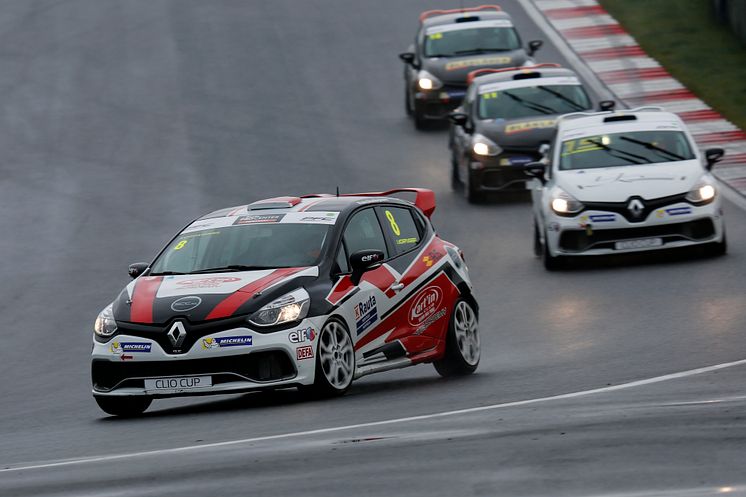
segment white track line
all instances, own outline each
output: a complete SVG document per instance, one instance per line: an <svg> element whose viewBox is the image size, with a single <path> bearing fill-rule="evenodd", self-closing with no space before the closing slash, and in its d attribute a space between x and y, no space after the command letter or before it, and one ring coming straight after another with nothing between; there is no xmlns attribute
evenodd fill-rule
<svg viewBox="0 0 746 497"><path fill-rule="evenodd" d="M746 359L704 367L611 386L545 397L435 413L364 423L296 432L197 445L120 454L106 455L55 461L0 469L0 473L13 472L106 462L128 459L191 452L266 441L331 433L363 428L367 428L469 414L505 408L516 407L566 399L571 399L632 388L706 373L737 366L746 365Z"/></svg>

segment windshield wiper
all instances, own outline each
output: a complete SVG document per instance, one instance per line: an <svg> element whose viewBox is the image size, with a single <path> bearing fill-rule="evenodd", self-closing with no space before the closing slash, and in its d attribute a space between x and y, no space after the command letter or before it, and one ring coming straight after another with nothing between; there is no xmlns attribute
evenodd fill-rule
<svg viewBox="0 0 746 497"><path fill-rule="evenodd" d="M148 275L149 276L160 276L181 275L188 274L188 273L172 271L163 271L161 272L153 272Z"/></svg>
<svg viewBox="0 0 746 497"><path fill-rule="evenodd" d="M643 141L628 137L622 136L620 139L645 147L646 149L653 150L658 152L663 153L678 160L686 160L686 158L680 155L666 149L660 147L650 142Z"/></svg>
<svg viewBox="0 0 746 497"><path fill-rule="evenodd" d="M453 57L454 54L439 54L435 53L437 54L426 54L426 57L430 58L441 57Z"/></svg>
<svg viewBox="0 0 746 497"><path fill-rule="evenodd" d="M549 93L553 95L567 103L577 110L588 110L578 103L562 94L561 93L543 86L537 86L536 88Z"/></svg>
<svg viewBox="0 0 746 497"><path fill-rule="evenodd" d="M459 55L479 54L483 53L498 52L502 52L511 51L511 49L499 48L474 48L476 49L461 50L453 52L454 54Z"/></svg>
<svg viewBox="0 0 746 497"><path fill-rule="evenodd" d="M219 272L232 272L245 271L256 270L275 269L275 267L262 266L244 265L228 265L218 267L201 269L193 271L187 274L197 274Z"/></svg>
<svg viewBox="0 0 746 497"><path fill-rule="evenodd" d="M555 114L558 112L556 110L550 107L531 101L524 99L513 94L508 91L502 91L501 93L531 109L544 114Z"/></svg>
<svg viewBox="0 0 746 497"><path fill-rule="evenodd" d="M645 157L628 152L627 151L611 147L608 146L599 141L592 140L588 139L587 142L595 145L602 149L611 155L616 157L625 158L614 154L617 153L625 154L627 157L626 159L635 164L651 163L651 161ZM630 158L630 157L641 160L641 162Z"/></svg>

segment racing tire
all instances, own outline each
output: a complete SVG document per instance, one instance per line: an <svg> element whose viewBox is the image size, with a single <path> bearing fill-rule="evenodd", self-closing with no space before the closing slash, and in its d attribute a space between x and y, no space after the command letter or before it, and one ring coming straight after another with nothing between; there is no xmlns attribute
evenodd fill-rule
<svg viewBox="0 0 746 497"><path fill-rule="evenodd" d="M478 366L480 358L480 344L477 314L469 300L459 298L454 307L446 337L446 349L443 358L433 362L435 369L441 377L461 376L474 373Z"/></svg>
<svg viewBox="0 0 746 497"><path fill-rule="evenodd" d="M428 129L428 120L419 112L415 109L412 114L413 116L414 125L416 130L421 131Z"/></svg>
<svg viewBox="0 0 746 497"><path fill-rule="evenodd" d="M456 190L461 187L461 182L459 176L458 165L458 161L456 160L455 153L452 153L451 160L451 185L453 190Z"/></svg>
<svg viewBox="0 0 746 497"><path fill-rule="evenodd" d="M411 95L409 89L405 87L405 111L407 116L412 116L413 112L411 101Z"/></svg>
<svg viewBox="0 0 746 497"><path fill-rule="evenodd" d="M535 257L541 257L543 253L543 245L540 238L539 229L537 224L535 220L534 221L533 229L534 227L533 250Z"/></svg>
<svg viewBox="0 0 746 497"><path fill-rule="evenodd" d="M96 396L94 397L100 409L108 414L121 417L134 417L142 414L151 405L153 398L141 396L123 397L106 397Z"/></svg>
<svg viewBox="0 0 746 497"><path fill-rule="evenodd" d="M473 180L471 172L467 170L465 176L466 180L463 185L463 192L464 196L469 203L477 203L481 202L482 198L482 194L475 188L473 184Z"/></svg>
<svg viewBox="0 0 746 497"><path fill-rule="evenodd" d="M564 258L560 256L552 256L549 251L549 249L546 242L547 238L545 233L545 242L543 245L542 254L542 258L543 264L546 270L552 271L564 268Z"/></svg>
<svg viewBox="0 0 746 497"><path fill-rule="evenodd" d="M710 243L705 246L705 251L706 255L713 257L717 257L725 255L727 252L727 240L724 232L722 242L716 242Z"/></svg>
<svg viewBox="0 0 746 497"><path fill-rule="evenodd" d="M313 385L301 387L301 392L317 398L323 398L341 396L348 390L354 378L355 368L355 353L352 339L348 330L341 320L332 317L322 328L319 334L318 345L316 352L316 361L315 380Z"/></svg>

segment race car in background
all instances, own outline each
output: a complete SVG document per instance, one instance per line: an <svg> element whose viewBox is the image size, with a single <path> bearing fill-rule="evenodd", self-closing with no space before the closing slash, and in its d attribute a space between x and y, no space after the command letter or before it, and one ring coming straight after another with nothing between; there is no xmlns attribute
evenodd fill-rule
<svg viewBox="0 0 746 497"><path fill-rule="evenodd" d="M562 116L557 123L557 131L548 154L550 165L538 162L525 166L528 174L540 180L540 184L532 191L534 220L534 249L548 270L557 269L566 258L587 255L601 255L703 245L714 255L724 254L727 248L722 208L717 185L709 170L725 154L721 148L709 149L702 155L682 120L675 114L663 111L660 107L644 107L620 112L576 113Z"/></svg>
<svg viewBox="0 0 746 497"><path fill-rule="evenodd" d="M533 63L532 55L541 47L542 41L538 40L530 41L525 49L520 37L512 22L511 17L496 5L483 5L478 7L448 10L429 10L420 14L420 25L413 44L398 57L404 62L405 98L405 108L408 115L412 116L417 129L423 129L429 120L444 119L448 113L460 104L466 92L468 72L481 68L495 68L519 66Z"/></svg>
<svg viewBox="0 0 746 497"><path fill-rule="evenodd" d="M431 362L442 376L472 374L479 362L478 308L463 255L456 246L439 238L428 219L436 207L433 191L423 189L399 189L386 192L333 196L278 197L213 212L187 225L152 262L130 265L131 282L99 315L94 324L92 359L93 395L104 412L124 416L141 414L156 398L243 392L271 388L299 387L322 395L344 394L354 379L371 373ZM415 193L414 203L390 196L402 192Z"/></svg>
<svg viewBox="0 0 746 497"><path fill-rule="evenodd" d="M451 123L449 138L451 154L452 181L454 188L462 188L468 201L476 201L486 192L526 190L529 178L525 175L523 166L542 157L542 145L548 144L555 131L554 127L558 116L566 113L589 110L594 106L576 73L557 64L539 64L523 68L484 69L471 72L467 79L470 84L463 104L448 116ZM604 108L613 107L613 102L604 101Z"/></svg>

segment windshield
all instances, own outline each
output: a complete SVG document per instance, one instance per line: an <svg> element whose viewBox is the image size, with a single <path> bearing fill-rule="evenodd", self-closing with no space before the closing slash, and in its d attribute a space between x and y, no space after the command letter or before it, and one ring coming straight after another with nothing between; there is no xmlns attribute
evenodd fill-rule
<svg viewBox="0 0 746 497"><path fill-rule="evenodd" d="M513 88L500 91L492 91L483 93L479 96L478 109L478 115L480 119L511 119L528 117L540 115L561 114L591 109L591 102L584 89L581 85L541 85L537 86Z"/></svg>
<svg viewBox="0 0 746 497"><path fill-rule="evenodd" d="M560 170L568 170L624 166L655 163L695 159L693 152L685 133L678 131L665 131L655 130L606 134L567 140L562 143L560 163Z"/></svg>
<svg viewBox="0 0 746 497"><path fill-rule="evenodd" d="M475 28L453 30L430 33L426 36L424 51L425 57L449 57L490 52L508 51L520 48L520 42L518 36L513 27L481 27Z"/></svg>
<svg viewBox="0 0 746 497"><path fill-rule="evenodd" d="M235 270L235 271L267 268L302 267L317 265L326 239L331 228L328 224L276 224L254 224L226 226L194 231L185 230L181 235L174 239L152 266L151 274L185 274L213 269L217 272Z"/></svg>

